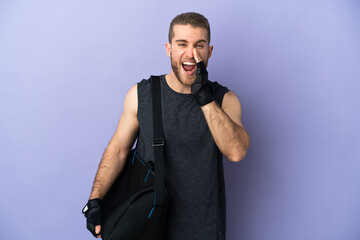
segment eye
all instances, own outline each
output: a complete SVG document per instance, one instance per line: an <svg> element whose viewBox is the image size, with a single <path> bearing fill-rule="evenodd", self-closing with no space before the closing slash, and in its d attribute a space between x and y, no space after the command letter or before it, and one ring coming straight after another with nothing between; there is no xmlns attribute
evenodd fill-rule
<svg viewBox="0 0 360 240"><path fill-rule="evenodd" d="M201 44L198 44L194 46L197 48L203 48L205 46Z"/></svg>
<svg viewBox="0 0 360 240"><path fill-rule="evenodd" d="M178 45L178 46L183 47L187 46L185 45L187 44L181 43L179 44Z"/></svg>

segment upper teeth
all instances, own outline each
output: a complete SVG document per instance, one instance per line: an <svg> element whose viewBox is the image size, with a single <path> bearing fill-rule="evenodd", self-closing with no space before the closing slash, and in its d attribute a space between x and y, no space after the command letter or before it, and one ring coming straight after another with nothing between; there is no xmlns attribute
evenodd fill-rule
<svg viewBox="0 0 360 240"><path fill-rule="evenodd" d="M195 63L187 62L182 63L185 65L195 65Z"/></svg>

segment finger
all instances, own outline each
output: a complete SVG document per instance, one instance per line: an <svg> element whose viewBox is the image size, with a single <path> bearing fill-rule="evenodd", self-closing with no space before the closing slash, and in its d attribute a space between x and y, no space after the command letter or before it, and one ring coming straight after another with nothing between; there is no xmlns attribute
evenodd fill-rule
<svg viewBox="0 0 360 240"><path fill-rule="evenodd" d="M98 234L100 233L101 229L101 225L97 225L96 227L95 225L95 233Z"/></svg>
<svg viewBox="0 0 360 240"><path fill-rule="evenodd" d="M194 57L197 64L199 62L202 61L201 57L199 55L196 50L196 48L194 48L193 51Z"/></svg>

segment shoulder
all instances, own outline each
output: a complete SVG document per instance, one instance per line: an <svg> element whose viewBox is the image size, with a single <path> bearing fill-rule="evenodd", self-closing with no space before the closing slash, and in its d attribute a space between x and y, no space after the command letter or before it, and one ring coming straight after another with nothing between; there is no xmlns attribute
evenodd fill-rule
<svg viewBox="0 0 360 240"><path fill-rule="evenodd" d="M130 113L130 112L135 114L137 113L138 101L138 96L137 98L138 93L137 84L134 84L128 91L125 98L124 105L124 112L126 113Z"/></svg>
<svg viewBox="0 0 360 240"><path fill-rule="evenodd" d="M143 96L143 95L147 96L150 92L152 80L153 77L159 77L161 80L161 78L163 75L159 76L150 76L148 79L144 79L137 83L137 85L139 96Z"/></svg>
<svg viewBox="0 0 360 240"><path fill-rule="evenodd" d="M142 87L145 86L150 85L151 79L151 77L147 79L142 79L141 81L137 83L138 87Z"/></svg>
<svg viewBox="0 0 360 240"><path fill-rule="evenodd" d="M237 96L234 92L230 91L228 91L224 96L223 103L223 107L224 109L235 104L236 106L240 107L240 102Z"/></svg>
<svg viewBox="0 0 360 240"><path fill-rule="evenodd" d="M231 118L234 122L241 126L242 126L241 119L241 105L239 100L237 96L234 92L230 91L228 91L224 96L222 107L222 108Z"/></svg>
<svg viewBox="0 0 360 240"><path fill-rule="evenodd" d="M223 104L224 97L229 91L229 89L225 86L222 85L215 81L216 82L209 81L213 88L214 92L214 97L219 106L222 106Z"/></svg>
<svg viewBox="0 0 360 240"><path fill-rule="evenodd" d="M160 76L151 76L147 79L144 79L137 83L138 87L139 88L143 88L150 87L152 80L153 77L160 77L160 79L162 75Z"/></svg>

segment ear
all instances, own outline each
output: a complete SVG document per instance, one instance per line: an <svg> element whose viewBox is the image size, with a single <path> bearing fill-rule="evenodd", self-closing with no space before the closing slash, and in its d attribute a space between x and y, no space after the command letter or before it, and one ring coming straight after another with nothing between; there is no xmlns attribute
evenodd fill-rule
<svg viewBox="0 0 360 240"><path fill-rule="evenodd" d="M169 43L165 43L166 53L168 56L169 58L171 54L171 44Z"/></svg>
<svg viewBox="0 0 360 240"><path fill-rule="evenodd" d="M213 45L211 45L210 47L209 45L208 54L208 58L210 58L212 54L213 49Z"/></svg>

